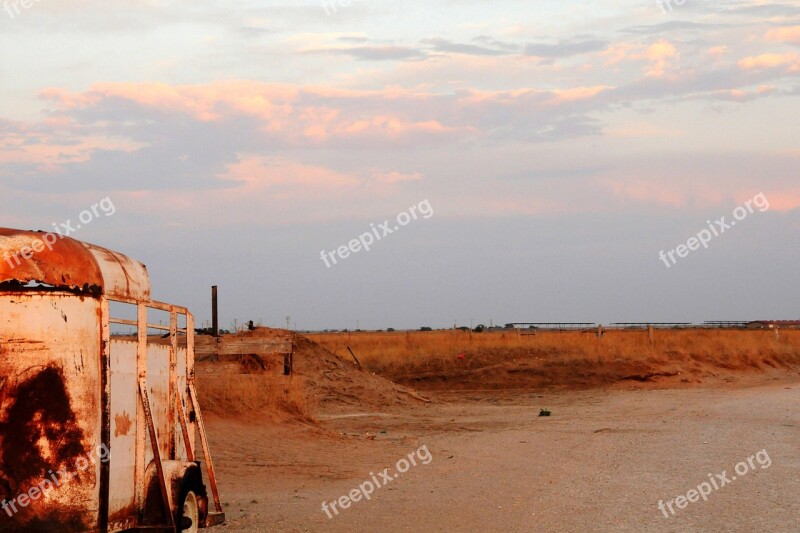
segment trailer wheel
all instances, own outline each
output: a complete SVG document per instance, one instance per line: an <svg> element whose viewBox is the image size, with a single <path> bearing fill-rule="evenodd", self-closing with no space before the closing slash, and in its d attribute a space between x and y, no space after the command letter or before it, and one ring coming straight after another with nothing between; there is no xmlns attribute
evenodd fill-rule
<svg viewBox="0 0 800 533"><path fill-rule="evenodd" d="M200 468L193 467L188 469L181 480L177 511L176 530L179 532L197 533L200 527L201 519L205 520L204 511L201 507L200 499L206 497L206 491L201 477Z"/></svg>
<svg viewBox="0 0 800 533"><path fill-rule="evenodd" d="M179 531L183 531L191 533L197 533L199 525L199 508L197 496L194 492L190 490L182 494L181 501L181 506L179 507L178 522Z"/></svg>

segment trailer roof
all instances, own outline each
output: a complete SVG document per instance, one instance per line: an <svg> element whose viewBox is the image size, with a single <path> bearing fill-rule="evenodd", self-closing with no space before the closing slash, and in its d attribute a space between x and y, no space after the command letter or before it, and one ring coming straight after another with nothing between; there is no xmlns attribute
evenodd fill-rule
<svg viewBox="0 0 800 533"><path fill-rule="evenodd" d="M53 233L0 228L0 288L21 287L34 283L40 283L52 287L79 292L102 294L110 298L126 301L150 301L150 284L146 266L124 255L107 249Z"/></svg>

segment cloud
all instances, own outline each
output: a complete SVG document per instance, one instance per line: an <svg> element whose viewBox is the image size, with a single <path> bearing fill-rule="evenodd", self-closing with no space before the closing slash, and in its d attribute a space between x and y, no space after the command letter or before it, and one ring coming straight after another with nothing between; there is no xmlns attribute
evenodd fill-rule
<svg viewBox="0 0 800 533"><path fill-rule="evenodd" d="M800 208L800 190L794 189L777 189L773 190L768 190L764 192L770 203L770 209L781 212L788 212Z"/></svg>
<svg viewBox="0 0 800 533"><path fill-rule="evenodd" d="M423 39L422 43L430 46L433 51L443 53L449 53L482 56L490 56L507 55L511 52L506 45L499 49L472 44L466 44L456 43L440 38Z"/></svg>
<svg viewBox="0 0 800 533"><path fill-rule="evenodd" d="M243 184L245 190L268 190L279 199L285 199L289 196L316 194L327 194L331 191L351 189L361 184L362 180L352 175L341 173L325 167L299 163L279 156L266 157L255 155L249 155L228 166L220 178L224 180Z"/></svg>
<svg viewBox="0 0 800 533"><path fill-rule="evenodd" d="M365 45L366 39L357 38L353 41L364 45L360 46L344 47L338 46L313 48L304 52L310 54L324 53L329 54L348 55L360 60L385 61L417 60L429 58L433 55L459 55L492 57L518 55L553 60L604 50L608 43L599 40L565 41L553 44L531 43L524 45L496 40L486 36L480 36L473 39L473 43L461 43L438 37L425 38L419 41L420 47L375 44Z"/></svg>
<svg viewBox="0 0 800 533"><path fill-rule="evenodd" d="M756 19L791 18L800 16L800 8L796 5L773 3L756 3L744 2L739 6L735 6L726 13L730 15L740 15L747 18Z"/></svg>
<svg viewBox="0 0 800 533"><path fill-rule="evenodd" d="M621 32L636 35L656 35L705 31L720 28L730 27L726 24L720 24L700 23L689 21L671 21L652 25L639 25L627 28Z"/></svg>
<svg viewBox="0 0 800 533"><path fill-rule="evenodd" d="M716 57L721 57L727 55L729 51L729 47L725 45L717 45L719 46L714 46L708 49L706 53L711 56Z"/></svg>
<svg viewBox="0 0 800 533"><path fill-rule="evenodd" d="M800 26L785 26L783 27L773 28L767 31L764 40L776 42L788 43L800 46Z"/></svg>
<svg viewBox="0 0 800 533"><path fill-rule="evenodd" d="M630 207L634 205L658 207L673 210L699 209L707 212L711 209L726 209L731 205L740 205L762 191L754 189L752 183L738 185L736 189L720 187L714 182L700 182L683 179L662 180L656 179L631 178L627 179L609 179L604 182L615 198L621 205ZM794 188L767 188L763 191L770 203L770 209L781 212L789 211L800 207L800 189Z"/></svg>
<svg viewBox="0 0 800 533"><path fill-rule="evenodd" d="M800 72L800 54L788 52L783 54L770 53L747 57L742 59L738 62L739 67L745 70L757 70L776 69L784 67L787 72Z"/></svg>
<svg viewBox="0 0 800 533"><path fill-rule="evenodd" d="M564 41L554 44L532 43L525 45L524 50L524 54L528 56L550 59L559 59L582 54L601 51L606 48L608 43L600 40L584 40L582 41Z"/></svg>
<svg viewBox="0 0 800 533"><path fill-rule="evenodd" d="M460 91L448 94L397 89L362 91L236 81L197 85L171 85L160 83L128 83L98 84L80 93L54 88L41 93L51 107L45 122L30 124L5 122L0 124L8 132L0 143L0 172L12 186L24 189L83 190L101 187L112 190L224 189L238 186L237 174L229 171L245 155L268 157L293 149L340 150L362 153L412 148L428 148L484 139L513 139L526 142L542 142L598 134L602 125L586 114L593 102L610 89L606 86L574 87L553 90L481 91ZM388 173L384 182L408 181L418 176Z"/></svg>
<svg viewBox="0 0 800 533"><path fill-rule="evenodd" d="M793 199L800 198L800 188L796 173L800 153L781 154L777 153L696 151L684 149L674 154L652 154L648 157L632 155L628 158L618 160L611 171L605 172L594 181L613 195L612 204L624 210L651 207L666 210L689 211L700 211L709 216L719 210L721 215L731 206L739 204L763 191L771 201L773 194L777 200L774 210L779 211L794 209Z"/></svg>
<svg viewBox="0 0 800 533"><path fill-rule="evenodd" d="M777 93L777 88L773 86L760 86L750 91L735 89L728 92L728 97L731 101L742 102L751 101ZM723 99L725 95L716 95L718 98Z"/></svg>
<svg viewBox="0 0 800 533"><path fill-rule="evenodd" d="M656 43L649 46L646 52L646 57L651 63L646 72L646 76L651 77L661 77L665 75L667 69L672 66L673 62L679 58L680 54L675 46L667 40L661 40Z"/></svg>
<svg viewBox="0 0 800 533"><path fill-rule="evenodd" d="M427 55L423 52L414 48L402 46L357 46L353 47L334 47L314 49L304 52L310 54L324 54L347 55L359 60L372 61L391 61L414 60L426 59Z"/></svg>

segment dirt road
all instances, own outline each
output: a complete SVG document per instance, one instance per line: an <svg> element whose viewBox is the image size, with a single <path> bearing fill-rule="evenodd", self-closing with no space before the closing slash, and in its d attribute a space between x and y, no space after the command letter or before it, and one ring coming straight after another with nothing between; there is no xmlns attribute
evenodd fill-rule
<svg viewBox="0 0 800 533"><path fill-rule="evenodd" d="M800 531L800 382L796 376L791 380L763 379L761 384L672 390L600 390L541 394L524 391L438 393L434 403L376 413L338 412L320 415L325 429L212 419L210 427L229 524L221 531L582 531ZM328 518L321 505L341 498L388 466L391 482ZM394 478L396 462L424 445L433 457L426 466L421 462ZM709 473L719 488L696 502L673 500L709 480ZM737 476L736 465L744 460L747 474ZM540 407L550 409L551 417L539 417ZM657 507L662 499L669 518ZM673 516L666 504L672 499Z"/></svg>

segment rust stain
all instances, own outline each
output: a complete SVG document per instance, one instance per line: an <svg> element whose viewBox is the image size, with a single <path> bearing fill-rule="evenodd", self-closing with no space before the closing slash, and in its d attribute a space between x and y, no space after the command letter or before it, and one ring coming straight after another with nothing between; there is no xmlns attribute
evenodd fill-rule
<svg viewBox="0 0 800 533"><path fill-rule="evenodd" d="M3 513L0 517L0 529L4 532L23 533L44 533L48 532L75 533L83 532L92 530L89 523L79 512L67 511L54 511L40 517L36 516L29 518L20 517L23 514L28 515L31 508L25 509L4 523L7 513Z"/></svg>
<svg viewBox="0 0 800 533"><path fill-rule="evenodd" d="M0 488L15 490L25 486L29 481L44 478L49 470L72 464L76 458L84 453L84 434L78 423L65 385L63 371L59 368L49 366L42 369L18 385L15 390L5 391L11 404L7 410L5 419L0 421L0 432L2 436L0 468L2 472Z"/></svg>
<svg viewBox="0 0 800 533"><path fill-rule="evenodd" d="M115 437L124 436L128 435L132 426L132 421L129 414L127 412L123 411L122 415L115 415L115 428L114 433Z"/></svg>

